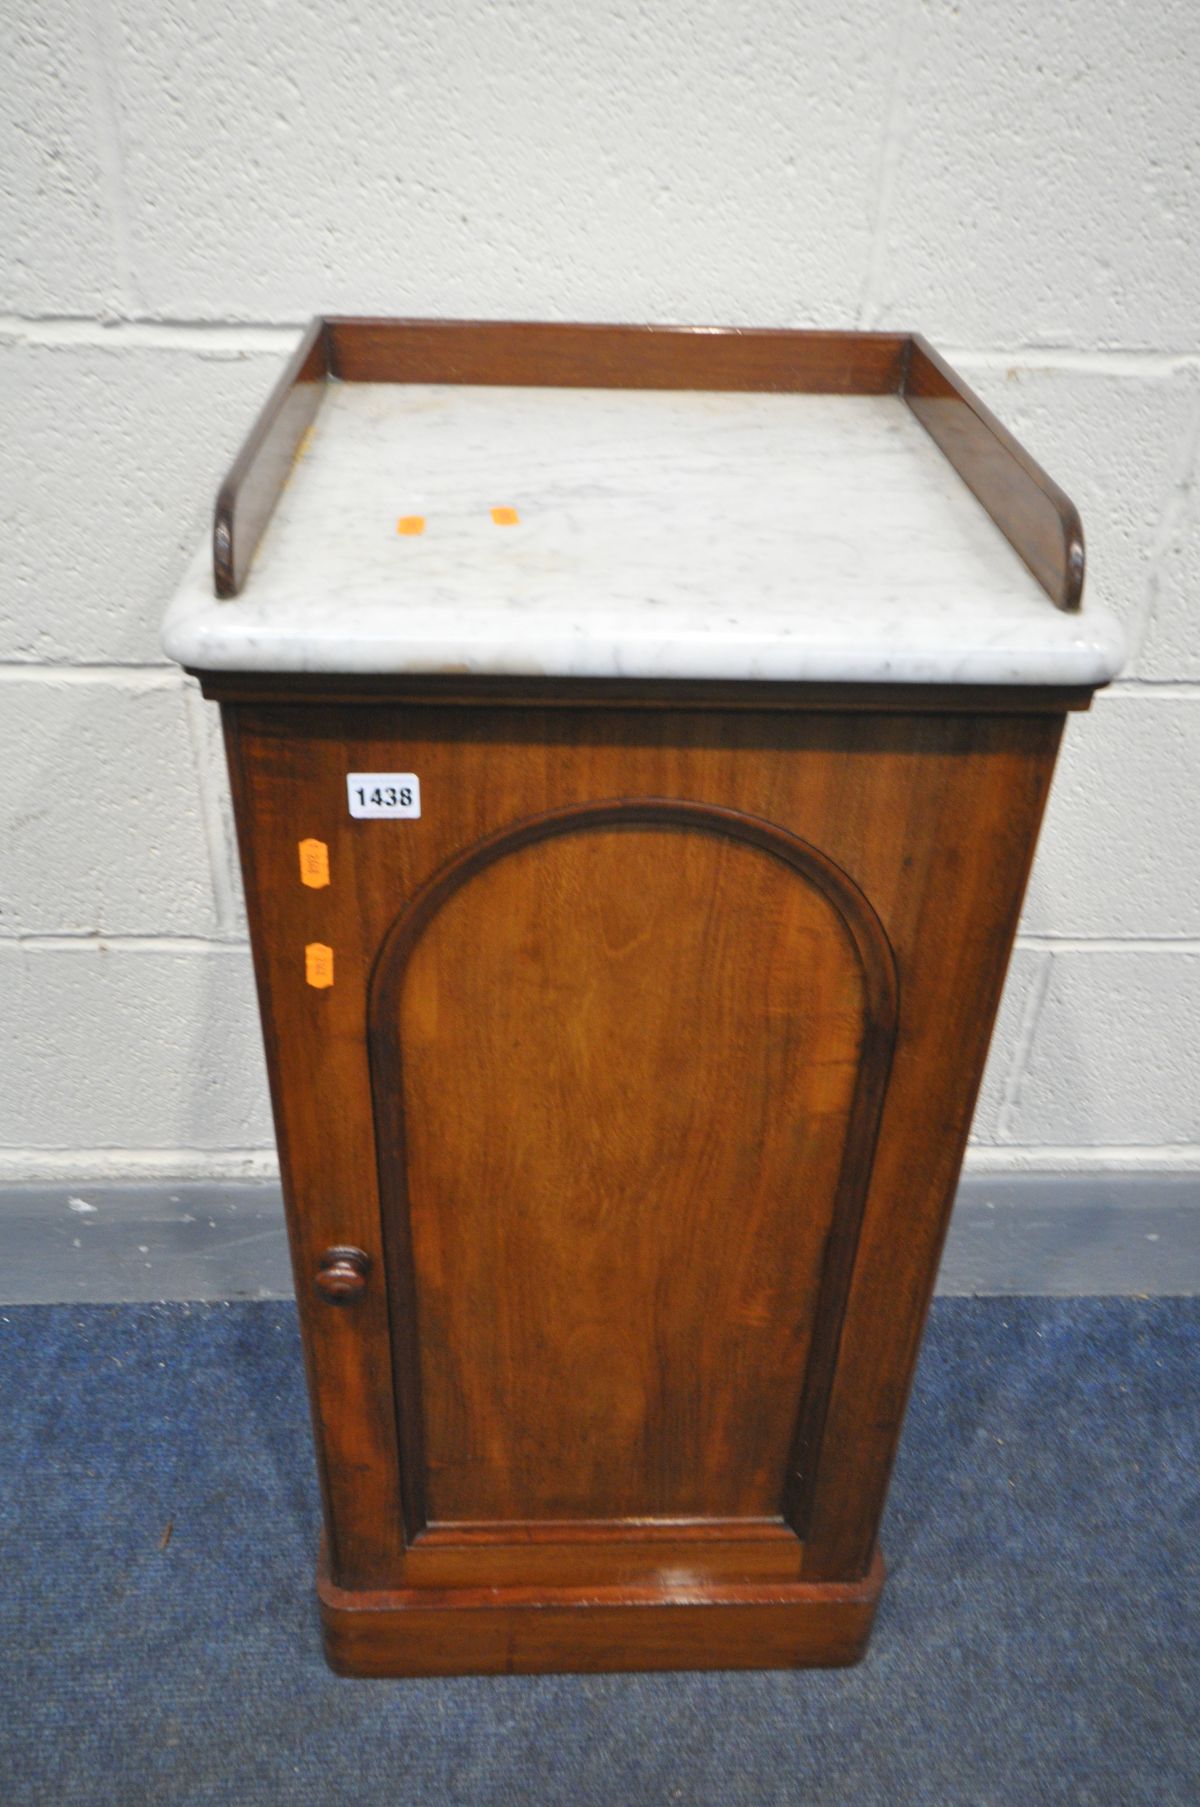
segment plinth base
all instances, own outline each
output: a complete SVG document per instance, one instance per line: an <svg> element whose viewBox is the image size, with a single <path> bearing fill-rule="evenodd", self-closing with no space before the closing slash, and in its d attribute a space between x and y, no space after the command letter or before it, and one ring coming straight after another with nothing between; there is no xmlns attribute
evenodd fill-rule
<svg viewBox="0 0 1200 1807"><path fill-rule="evenodd" d="M342 1590L331 1581L322 1549L317 1582L329 1665L344 1676L385 1677L504 1673L742 1669L847 1666L863 1657L885 1575L878 1552L866 1577L854 1582L720 1585L702 1588L634 1587L415 1589L373 1592Z"/></svg>

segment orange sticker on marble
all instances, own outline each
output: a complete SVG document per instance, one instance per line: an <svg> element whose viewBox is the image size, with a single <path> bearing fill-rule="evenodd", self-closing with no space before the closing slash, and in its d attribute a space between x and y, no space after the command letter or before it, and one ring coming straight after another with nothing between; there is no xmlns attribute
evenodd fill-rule
<svg viewBox="0 0 1200 1807"><path fill-rule="evenodd" d="M510 506L496 506L491 509L491 517L494 523L499 526L508 526L519 524L519 515L517 510Z"/></svg>
<svg viewBox="0 0 1200 1807"><path fill-rule="evenodd" d="M401 516L397 522L397 533L403 536L414 536L423 533L425 526L425 517L419 515Z"/></svg>

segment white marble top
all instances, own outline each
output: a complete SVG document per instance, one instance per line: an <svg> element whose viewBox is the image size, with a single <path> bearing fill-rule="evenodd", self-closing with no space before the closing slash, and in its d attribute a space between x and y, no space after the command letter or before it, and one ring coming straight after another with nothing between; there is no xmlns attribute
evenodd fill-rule
<svg viewBox="0 0 1200 1807"><path fill-rule="evenodd" d="M1106 682L1122 663L1122 633L1107 611L1059 612L907 408L897 397L332 384L271 519L241 595L217 601L206 541L167 615L162 639L169 656L197 669L1083 685ZM516 510L516 524L497 525L494 508ZM397 531L406 517L421 517L421 532Z"/></svg>

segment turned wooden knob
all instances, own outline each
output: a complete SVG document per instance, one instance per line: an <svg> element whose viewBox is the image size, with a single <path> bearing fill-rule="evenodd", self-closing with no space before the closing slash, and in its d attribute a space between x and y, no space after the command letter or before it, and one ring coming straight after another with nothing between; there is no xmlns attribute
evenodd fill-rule
<svg viewBox="0 0 1200 1807"><path fill-rule="evenodd" d="M364 1294L371 1264L370 1257L361 1249L349 1245L328 1248L321 1257L315 1280L317 1291L326 1301L335 1304L353 1303Z"/></svg>

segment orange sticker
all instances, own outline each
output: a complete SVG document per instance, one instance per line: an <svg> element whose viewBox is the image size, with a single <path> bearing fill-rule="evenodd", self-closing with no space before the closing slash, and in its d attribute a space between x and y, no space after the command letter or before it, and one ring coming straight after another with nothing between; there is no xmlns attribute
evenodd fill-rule
<svg viewBox="0 0 1200 1807"><path fill-rule="evenodd" d="M510 506L496 506L491 509L491 518L496 525L503 526L508 526L519 524L519 515L517 510Z"/></svg>
<svg viewBox="0 0 1200 1807"><path fill-rule="evenodd" d="M413 536L422 534L425 527L425 517L419 515L401 516L397 522L397 533L404 536Z"/></svg>
<svg viewBox="0 0 1200 1807"><path fill-rule="evenodd" d="M309 838L298 842L298 849L301 883L312 888L321 888L330 885L328 846L320 840Z"/></svg>
<svg viewBox="0 0 1200 1807"><path fill-rule="evenodd" d="M331 947L320 943L307 944L305 950L305 975L308 984L315 988L327 988L333 985L333 951Z"/></svg>

